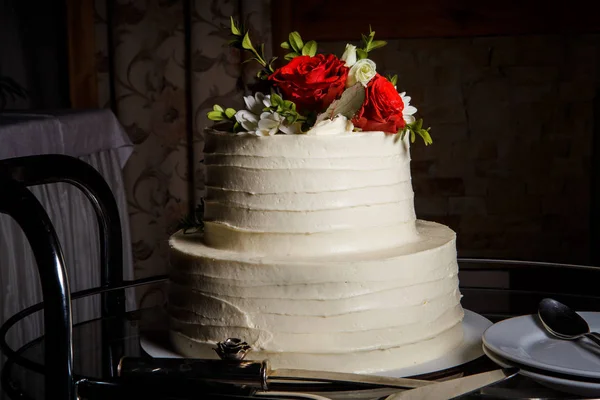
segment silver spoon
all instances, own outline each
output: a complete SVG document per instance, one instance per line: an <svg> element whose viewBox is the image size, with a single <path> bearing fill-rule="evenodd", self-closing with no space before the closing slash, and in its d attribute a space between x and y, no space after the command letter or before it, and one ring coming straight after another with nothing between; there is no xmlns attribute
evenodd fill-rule
<svg viewBox="0 0 600 400"><path fill-rule="evenodd" d="M600 346L600 334L595 332L591 332L588 324L579 314L569 307L553 299L545 298L539 303L538 310L538 315L542 323L548 332L560 339L569 340L577 340L585 336Z"/></svg>

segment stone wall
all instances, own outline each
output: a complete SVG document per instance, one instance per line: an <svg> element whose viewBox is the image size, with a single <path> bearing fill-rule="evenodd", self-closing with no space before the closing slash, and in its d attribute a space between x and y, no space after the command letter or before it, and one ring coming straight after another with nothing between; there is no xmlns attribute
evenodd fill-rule
<svg viewBox="0 0 600 400"><path fill-rule="evenodd" d="M426 147L419 141L412 146L412 167L416 209L420 218L443 222L458 232L459 257L492 257L544 261L588 263L590 259L590 214L591 150L594 122L593 103L600 77L598 66L600 36L545 36L391 40L385 48L370 53L382 74L398 74L398 88L410 95L426 125L431 126L434 145ZM320 49L341 54L346 43L320 43Z"/></svg>

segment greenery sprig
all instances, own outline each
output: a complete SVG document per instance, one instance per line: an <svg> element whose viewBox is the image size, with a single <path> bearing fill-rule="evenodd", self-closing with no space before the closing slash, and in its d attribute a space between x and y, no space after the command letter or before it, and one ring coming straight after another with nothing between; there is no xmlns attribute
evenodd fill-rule
<svg viewBox="0 0 600 400"><path fill-rule="evenodd" d="M284 57L285 60L290 60L298 56L303 55L307 55L312 57L316 55L317 51L317 43L313 40L304 43L300 35L297 31L294 31L289 34L287 42L282 42L280 46L285 49L291 50L291 52L287 53Z"/></svg>
<svg viewBox="0 0 600 400"><path fill-rule="evenodd" d="M396 74L392 76L390 75L388 75L387 78L392 84L395 88L397 85L397 81L398 77Z"/></svg>
<svg viewBox="0 0 600 400"><path fill-rule="evenodd" d="M184 217L179 221L178 228L182 230L184 234L199 232L202 232L204 229L204 224L203 220L204 212L204 200L202 198L200 202L192 213Z"/></svg>
<svg viewBox="0 0 600 400"><path fill-rule="evenodd" d="M298 122L302 122L306 121L306 117L299 114L296 110L296 104L289 100L285 100L278 94L272 91L270 98L271 103L271 107L266 107L265 111L269 110L277 112L280 115L285 118L287 123L292 124Z"/></svg>
<svg viewBox="0 0 600 400"><path fill-rule="evenodd" d="M211 120L216 121L222 121L226 120L235 121L234 117L236 113L236 110L232 108L227 108L225 109L219 105L215 104L213 107L213 110L207 113L207 117Z"/></svg>
<svg viewBox="0 0 600 400"><path fill-rule="evenodd" d="M249 31L240 23L238 23L230 16L230 27L233 38L227 42L232 47L248 51L252 54L252 57L244 62L255 60L264 68L257 73L257 78L265 79L274 72L273 64L277 57L273 57L267 61L264 51L264 43L260 44L258 51L254 46L249 36Z"/></svg>
<svg viewBox="0 0 600 400"><path fill-rule="evenodd" d="M429 132L431 128L429 127L425 129L422 128L423 120L419 119L414 122L406 125L403 129L398 132L398 137L402 140L407 133L411 134L410 135L410 139L411 143L414 143L417 135L421 137L426 145L429 145L433 143L432 139Z"/></svg>
<svg viewBox="0 0 600 400"><path fill-rule="evenodd" d="M369 35L361 34L363 46L356 49L358 59L363 59L368 58L368 53L371 51L384 46L387 45L387 42L382 40L374 40L375 33L369 25Z"/></svg>

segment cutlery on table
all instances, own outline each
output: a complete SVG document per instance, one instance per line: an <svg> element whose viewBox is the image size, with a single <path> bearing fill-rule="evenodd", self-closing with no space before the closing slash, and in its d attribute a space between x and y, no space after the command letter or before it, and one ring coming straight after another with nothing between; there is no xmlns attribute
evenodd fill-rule
<svg viewBox="0 0 600 400"><path fill-rule="evenodd" d="M252 394L260 396L271 396L276 393L267 391L270 381L281 380L353 384L410 389L388 396L387 400L400 400L421 399L426 400L447 399L468 393L481 388L510 378L518 372L518 368L506 368L446 381L438 382L407 378L398 378L359 374L289 369L270 370L267 361L231 361L196 359L123 357L119 366L119 376L127 380L138 379L159 381L163 379L172 379L176 381L197 382L201 385L207 382L231 385L235 387L252 388Z"/></svg>
<svg viewBox="0 0 600 400"><path fill-rule="evenodd" d="M591 332L588 323L579 314L569 307L553 299L545 298L539 303L538 310L538 315L543 325L550 334L560 339L567 340L575 340L586 337L600 346L600 334L595 332Z"/></svg>
<svg viewBox="0 0 600 400"><path fill-rule="evenodd" d="M270 369L268 361L229 361L209 359L177 358L158 358L124 357L120 361L118 369L118 376L128 380L141 379L160 379L167 378L222 383L254 388L264 390L268 390L270 382L274 380L285 381L303 381L350 384L411 389L433 384L435 382L408 378L398 378L361 374L293 369Z"/></svg>

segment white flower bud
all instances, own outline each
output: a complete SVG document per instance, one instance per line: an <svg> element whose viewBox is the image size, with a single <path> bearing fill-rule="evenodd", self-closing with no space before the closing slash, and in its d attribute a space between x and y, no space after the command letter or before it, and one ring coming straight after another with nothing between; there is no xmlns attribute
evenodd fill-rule
<svg viewBox="0 0 600 400"><path fill-rule="evenodd" d="M355 46L351 44L347 44L344 52L341 57L341 61L345 61L345 66L350 67L351 67L355 64L357 59L356 50L356 46Z"/></svg>
<svg viewBox="0 0 600 400"><path fill-rule="evenodd" d="M376 64L372 60L368 59L359 60L350 68L346 84L346 87L351 87L357 82L361 83L365 88L368 83L376 74Z"/></svg>

